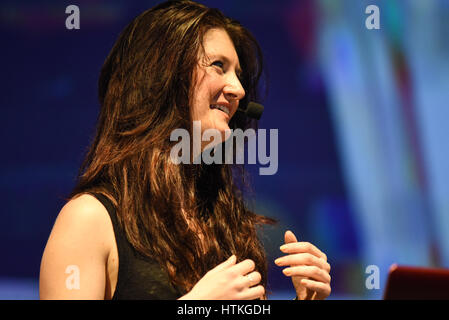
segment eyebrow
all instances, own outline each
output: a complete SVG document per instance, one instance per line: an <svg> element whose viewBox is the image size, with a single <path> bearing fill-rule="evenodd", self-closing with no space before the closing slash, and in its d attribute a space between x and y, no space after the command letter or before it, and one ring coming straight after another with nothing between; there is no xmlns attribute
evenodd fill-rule
<svg viewBox="0 0 449 320"><path fill-rule="evenodd" d="M230 60L226 57L221 54L212 54L212 56L217 58L223 60L225 63L230 64ZM241 76L243 72L240 66L240 64L238 64L236 68L236 73L237 71L238 76Z"/></svg>

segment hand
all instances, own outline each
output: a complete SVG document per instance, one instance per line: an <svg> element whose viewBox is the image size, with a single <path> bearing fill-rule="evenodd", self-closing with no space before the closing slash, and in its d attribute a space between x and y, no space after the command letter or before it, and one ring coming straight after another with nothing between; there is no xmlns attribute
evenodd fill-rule
<svg viewBox="0 0 449 320"><path fill-rule="evenodd" d="M229 259L225 261L206 273L195 285L192 290L180 299L195 300L247 300L263 298L266 289L261 285L257 285L261 280L261 276L259 272L255 271L255 264L252 260L248 259L236 264L236 256L232 255Z"/></svg>
<svg viewBox="0 0 449 320"><path fill-rule="evenodd" d="M331 291L330 283L331 279L329 273L331 268L327 260L326 255L313 245L307 242L298 242L295 236L290 230L285 233L285 244L280 247L280 251L289 254L275 260L275 264L279 266L290 266L282 271L283 273L291 278L297 294L298 299L303 300L319 300L324 299L330 295Z"/></svg>

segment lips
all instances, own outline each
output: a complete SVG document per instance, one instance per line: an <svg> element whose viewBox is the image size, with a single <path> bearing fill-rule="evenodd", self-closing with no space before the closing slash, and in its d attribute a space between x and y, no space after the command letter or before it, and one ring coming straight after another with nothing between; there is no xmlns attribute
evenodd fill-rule
<svg viewBox="0 0 449 320"><path fill-rule="evenodd" d="M217 109L225 113L229 116L230 115L230 111L228 107L220 104L213 104L209 106L211 107L209 108L213 109Z"/></svg>

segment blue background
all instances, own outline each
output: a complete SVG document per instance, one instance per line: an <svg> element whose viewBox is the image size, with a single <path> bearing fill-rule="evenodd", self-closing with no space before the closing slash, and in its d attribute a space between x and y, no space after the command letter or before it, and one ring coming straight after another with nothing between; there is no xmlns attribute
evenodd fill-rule
<svg viewBox="0 0 449 320"><path fill-rule="evenodd" d="M267 229L263 239L270 259L269 284L274 299L293 298L295 294L290 282L272 262L278 256L285 229L293 230L300 240L312 242L326 253L332 266L332 299L381 299L389 266L393 263L449 268L449 154L447 141L449 112L449 1L427 0L391 1L298 1L201 1L238 20L254 34L264 52L269 91L263 102L265 109L260 128L279 129L279 171L273 176L258 176L258 166L250 166L255 194L252 202L259 212L279 219L279 225ZM97 81L101 66L121 30L138 14L159 2L155 1L97 1L1 1L0 10L2 78L0 130L3 146L0 161L0 199L1 203L0 244L2 259L0 266L0 299L37 299L40 258L54 221L74 183L78 168L92 137L99 106L97 99ZM79 5L80 13L80 30L67 30L65 8L71 4ZM380 9L380 30L368 30L364 24L368 16L364 8L375 3ZM368 265L377 265L380 271L380 288L371 290L365 286Z"/></svg>

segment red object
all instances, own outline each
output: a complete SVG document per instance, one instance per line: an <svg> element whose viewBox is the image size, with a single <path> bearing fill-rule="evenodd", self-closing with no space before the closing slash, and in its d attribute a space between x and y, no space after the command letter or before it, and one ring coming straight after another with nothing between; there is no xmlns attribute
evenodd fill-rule
<svg viewBox="0 0 449 320"><path fill-rule="evenodd" d="M395 264L390 267L386 289L384 293L384 300L449 300L449 269L427 268L422 267L400 266Z"/></svg>

